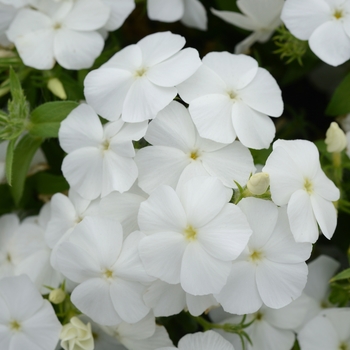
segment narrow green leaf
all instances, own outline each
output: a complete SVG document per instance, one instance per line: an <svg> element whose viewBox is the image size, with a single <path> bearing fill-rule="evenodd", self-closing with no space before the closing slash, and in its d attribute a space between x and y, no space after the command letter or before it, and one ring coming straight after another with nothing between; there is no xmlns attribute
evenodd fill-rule
<svg viewBox="0 0 350 350"><path fill-rule="evenodd" d="M350 72L343 80L337 88L334 93L329 104L328 105L326 110L326 114L332 116L337 116L342 114L346 114L350 113Z"/></svg>
<svg viewBox="0 0 350 350"><path fill-rule="evenodd" d="M25 135L18 143L15 148L14 153L13 165L12 170L12 184L11 191L14 201L18 205L21 199L23 193L25 181L32 159L35 153L40 146L42 142L42 138L34 138L29 135Z"/></svg>
<svg viewBox="0 0 350 350"><path fill-rule="evenodd" d="M12 95L16 95L17 93L21 93L22 91L22 90L19 78L18 77L14 71L12 67L10 67L10 87L11 93Z"/></svg>
<svg viewBox="0 0 350 350"><path fill-rule="evenodd" d="M349 268L345 270L344 270L335 276L330 280L332 282L346 279L350 279L350 268Z"/></svg>
<svg viewBox="0 0 350 350"><path fill-rule="evenodd" d="M28 125L29 132L32 136L45 137L43 138L54 137L58 137L58 133L61 121L65 119L71 111L79 105L77 102L71 101L58 101L54 102L49 102L42 105L36 108L31 114L29 126Z"/></svg>
<svg viewBox="0 0 350 350"><path fill-rule="evenodd" d="M7 147L6 156L6 178L9 185L11 186L12 182L12 172L13 162L14 148L16 141L16 139L12 139L9 143Z"/></svg>

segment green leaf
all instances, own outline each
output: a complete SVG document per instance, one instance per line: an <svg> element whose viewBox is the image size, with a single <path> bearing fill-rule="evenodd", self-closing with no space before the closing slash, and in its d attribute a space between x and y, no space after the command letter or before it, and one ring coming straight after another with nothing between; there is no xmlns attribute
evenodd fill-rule
<svg viewBox="0 0 350 350"><path fill-rule="evenodd" d="M338 116L338 115L350 113L350 73L349 73L340 84L335 91L332 97L330 102L327 107L326 112L327 115L334 116Z"/></svg>
<svg viewBox="0 0 350 350"><path fill-rule="evenodd" d="M12 96L23 93L21 86L20 81L18 77L14 71L12 67L10 67L10 88Z"/></svg>
<svg viewBox="0 0 350 350"><path fill-rule="evenodd" d="M36 190L41 194L53 194L59 192L67 191L69 189L69 185L68 183L63 176L56 175L44 172L40 172L36 174L35 173L36 181Z"/></svg>
<svg viewBox="0 0 350 350"><path fill-rule="evenodd" d="M31 113L30 122L28 127L30 135L37 136L46 138L51 137L58 137L58 133L61 121L65 119L71 111L79 105L77 102L71 101L57 101L55 102L49 102L42 105L38 107Z"/></svg>
<svg viewBox="0 0 350 350"><path fill-rule="evenodd" d="M331 281L332 282L346 279L350 279L350 268L349 268L345 270L344 270L332 278Z"/></svg>
<svg viewBox="0 0 350 350"><path fill-rule="evenodd" d="M11 191L14 201L18 205L21 199L23 193L25 181L32 159L37 150L40 146L42 142L42 138L34 138L29 135L25 135L18 143L15 148L14 153L13 165L12 170L12 184Z"/></svg>
<svg viewBox="0 0 350 350"><path fill-rule="evenodd" d="M7 147L6 156L6 178L9 185L11 186L12 180L12 169L13 163L14 147L17 139L12 139L9 143Z"/></svg>

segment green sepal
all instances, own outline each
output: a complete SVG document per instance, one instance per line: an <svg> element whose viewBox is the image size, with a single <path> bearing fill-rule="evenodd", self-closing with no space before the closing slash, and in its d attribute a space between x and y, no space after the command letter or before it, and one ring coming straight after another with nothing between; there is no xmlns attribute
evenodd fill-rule
<svg viewBox="0 0 350 350"><path fill-rule="evenodd" d="M6 156L6 176L7 182L11 187L12 183L12 172L13 164L14 150L17 139L12 139L9 143L7 147Z"/></svg>
<svg viewBox="0 0 350 350"><path fill-rule="evenodd" d="M341 280L350 279L350 268L349 268L345 270L343 270L343 271L339 273L330 280L330 282L333 282Z"/></svg>

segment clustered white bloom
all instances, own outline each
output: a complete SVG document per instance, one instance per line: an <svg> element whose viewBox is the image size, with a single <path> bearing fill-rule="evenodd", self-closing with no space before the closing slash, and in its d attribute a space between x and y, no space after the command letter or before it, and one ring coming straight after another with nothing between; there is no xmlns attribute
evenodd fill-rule
<svg viewBox="0 0 350 350"><path fill-rule="evenodd" d="M220 322L239 323L245 313L248 321L256 320L246 329L253 342L247 349L272 350L290 350L297 332L302 349L346 349L350 344L350 331L336 333L340 323L350 321L349 309L318 312L319 303L329 294L325 284L339 266L332 259L322 257L307 265L312 248L320 233L330 239L335 231L337 214L334 204L340 197L339 190L321 169L317 148L312 142L301 140L273 142L273 150L260 174L249 149L267 149L272 145L276 129L271 117L277 118L284 112L281 91L273 76L252 57L224 52L210 52L201 60L195 48L185 48L185 38L170 32L150 34L133 45L125 47L99 68L88 73L84 82L86 101L73 110L61 124L59 135L60 146L66 153L61 170L70 187L68 196L58 192L41 210L38 216L26 218L21 222L15 213L0 216L0 347L6 349L54 349L60 338L64 350L95 349L166 350L175 349L164 327L156 325L155 317L174 315L185 309L196 317L212 307L222 306L210 316ZM133 0L58 0L10 1L0 0L0 18L6 17L0 35L8 24L7 38L14 43L25 64L40 69L51 69L56 61L65 69L90 68L103 49L104 39L101 32L119 28L135 6ZM330 7L329 1L320 0L319 17L302 24L295 16L305 6L304 20L313 14L312 0L263 0L256 6L255 0L238 0L238 6L244 14L213 12L223 19L254 32L237 50L244 51L255 41L266 42L280 22L280 13L284 4L282 18L291 31L302 39L310 39L311 48L325 61L338 64L347 58L348 4L347 0L339 7ZM149 18L169 22L179 20L192 27L206 30L206 17L203 5L197 0L147 0ZM209 331L184 336L178 344L178 350L241 350L238 336ZM67 283L70 300L83 315L70 318L62 328L49 303L40 296ZM319 48L321 37L328 32L331 39L335 32L342 36L332 44L333 51L329 54ZM346 45L339 60L332 59L337 44ZM0 143L0 181L4 179L3 152ZM135 151L135 142L144 138L150 145ZM339 147L331 145L331 129L328 135L329 152L341 152ZM62 293L54 302L62 303L67 295ZM173 100L178 95L189 106ZM342 146L347 145L343 134ZM329 10L334 18L327 18Z"/></svg>

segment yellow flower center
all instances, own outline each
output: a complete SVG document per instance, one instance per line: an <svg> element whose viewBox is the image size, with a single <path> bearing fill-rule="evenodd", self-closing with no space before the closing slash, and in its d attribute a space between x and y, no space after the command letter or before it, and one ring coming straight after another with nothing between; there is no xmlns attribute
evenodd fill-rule
<svg viewBox="0 0 350 350"><path fill-rule="evenodd" d="M339 350L349 350L349 348L347 344L343 343L342 342L339 346Z"/></svg>
<svg viewBox="0 0 350 350"><path fill-rule="evenodd" d="M11 256L8 252L6 258L6 260L9 262L13 261L12 260Z"/></svg>
<svg viewBox="0 0 350 350"><path fill-rule="evenodd" d="M237 94L233 91L231 90L227 92L230 99L232 100L236 100Z"/></svg>
<svg viewBox="0 0 350 350"><path fill-rule="evenodd" d="M197 151L192 151L190 154L190 158L194 160L196 160L199 156Z"/></svg>
<svg viewBox="0 0 350 350"><path fill-rule="evenodd" d="M112 278L113 276L113 271L112 271L108 269L106 269L103 274L105 278L106 277L108 279Z"/></svg>
<svg viewBox="0 0 350 350"><path fill-rule="evenodd" d="M333 17L338 20L339 19L343 17L344 15L342 10L338 9L336 9L333 14Z"/></svg>
<svg viewBox="0 0 350 350"><path fill-rule="evenodd" d="M193 227L189 225L184 231L185 236L187 240L192 241L196 239L197 232Z"/></svg>
<svg viewBox="0 0 350 350"><path fill-rule="evenodd" d="M257 312L256 315L256 320L259 321L263 318L263 314L261 312Z"/></svg>
<svg viewBox="0 0 350 350"><path fill-rule="evenodd" d="M313 185L311 181L307 178L305 178L304 183L304 188L306 192L310 195L312 194L314 189L313 190Z"/></svg>
<svg viewBox="0 0 350 350"><path fill-rule="evenodd" d="M105 151L109 150L110 146L110 142L109 140L105 140L102 144L101 146L103 151Z"/></svg>
<svg viewBox="0 0 350 350"><path fill-rule="evenodd" d="M143 67L139 69L135 72L135 77L142 77L147 71L148 70L144 67Z"/></svg>
<svg viewBox="0 0 350 350"><path fill-rule="evenodd" d="M19 331L21 329L21 325L15 320L14 320L10 322L10 328L14 331Z"/></svg>

